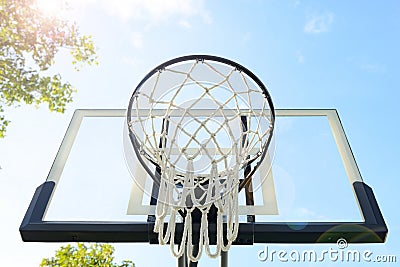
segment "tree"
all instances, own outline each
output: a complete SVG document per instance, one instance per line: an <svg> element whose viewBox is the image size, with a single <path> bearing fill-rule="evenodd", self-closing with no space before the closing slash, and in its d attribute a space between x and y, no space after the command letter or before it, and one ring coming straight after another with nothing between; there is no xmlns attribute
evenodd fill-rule
<svg viewBox="0 0 400 267"><path fill-rule="evenodd" d="M47 259L46 258L41 261L40 267L82 267L86 266L111 267L133 267L135 266L133 262L128 260L125 260L119 265L113 262L114 260L113 254L114 250L113 246L106 244L93 244L88 247L82 243L78 243L77 246L70 246L72 245L63 246L58 250L56 252L54 257Z"/></svg>
<svg viewBox="0 0 400 267"><path fill-rule="evenodd" d="M37 106L42 103L46 103L51 111L64 112L67 103L72 102L72 94L76 91L70 83L62 81L60 74L50 75L47 70L54 64L55 56L60 49L66 49L70 51L74 68L78 70L85 65L97 64L97 58L96 49L91 36L80 34L76 23L45 14L37 6L35 0L0 0L0 139L4 136L9 121L4 117L4 106L15 106L20 103L32 104Z"/></svg>

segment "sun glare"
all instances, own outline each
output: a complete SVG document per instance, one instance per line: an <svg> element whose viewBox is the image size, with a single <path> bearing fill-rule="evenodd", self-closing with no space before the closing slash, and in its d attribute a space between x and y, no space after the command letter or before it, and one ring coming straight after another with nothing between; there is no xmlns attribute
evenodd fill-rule
<svg viewBox="0 0 400 267"><path fill-rule="evenodd" d="M44 14L52 16L58 16L63 10L64 9L63 2L62 0L36 0L36 3L38 7Z"/></svg>

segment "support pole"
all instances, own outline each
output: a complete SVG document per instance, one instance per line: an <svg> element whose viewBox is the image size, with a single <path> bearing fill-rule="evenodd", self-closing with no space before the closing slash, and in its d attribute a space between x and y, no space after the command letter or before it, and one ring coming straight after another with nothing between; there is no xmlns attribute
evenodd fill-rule
<svg viewBox="0 0 400 267"><path fill-rule="evenodd" d="M181 255L183 256L179 257L177 261L178 261L178 267L186 267L186 259L185 255Z"/></svg>
<svg viewBox="0 0 400 267"><path fill-rule="evenodd" d="M197 266L197 262L188 262L186 251L185 252L177 261L178 261L178 267L195 267ZM228 267L228 252L221 251L220 260L220 267Z"/></svg>
<svg viewBox="0 0 400 267"><path fill-rule="evenodd" d="M220 260L220 266L223 267L228 267L228 251L224 252L225 251L221 251Z"/></svg>
<svg viewBox="0 0 400 267"><path fill-rule="evenodd" d="M193 244L193 251L194 255L198 255L197 254L199 250L199 244L195 244L194 246ZM198 262L191 262L189 259L188 262L188 267L196 267L198 266Z"/></svg>

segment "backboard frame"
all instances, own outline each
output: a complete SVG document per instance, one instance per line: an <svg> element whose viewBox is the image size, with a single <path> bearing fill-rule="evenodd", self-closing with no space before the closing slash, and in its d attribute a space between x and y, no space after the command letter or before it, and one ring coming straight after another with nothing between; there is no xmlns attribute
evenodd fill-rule
<svg viewBox="0 0 400 267"><path fill-rule="evenodd" d="M235 245L251 245L255 243L335 243L339 238L344 238L350 243L380 243L385 242L388 230L372 189L363 181L343 128L338 114L335 109L275 109L276 116L327 116L330 125L350 183L353 189L363 220L359 222L254 222L240 223L238 236ZM123 117L127 114L125 109L80 109L75 111L48 176L45 182L37 188L19 229L23 241L28 242L122 242L159 244L157 234L153 232L154 222L148 221L138 222L120 221L122 222L104 221L99 222L91 221L48 221L44 220L46 212L56 186L64 167L81 123L84 117ZM180 242L183 228L178 222L175 237L175 243ZM210 234L214 235L217 228L210 224ZM198 227L194 226L194 236ZM211 245L216 241L210 238Z"/></svg>

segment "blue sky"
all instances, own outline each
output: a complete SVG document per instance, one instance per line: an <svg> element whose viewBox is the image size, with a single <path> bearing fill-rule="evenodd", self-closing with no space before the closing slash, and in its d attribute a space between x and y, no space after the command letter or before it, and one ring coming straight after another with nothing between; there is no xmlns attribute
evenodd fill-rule
<svg viewBox="0 0 400 267"><path fill-rule="evenodd" d="M83 34L92 34L99 49L99 66L85 68L79 72L73 72L67 52L61 52L52 71L61 73L64 79L75 85L78 91L65 114L49 113L43 105L37 109L32 107L6 108L6 115L11 121L6 138L0 141L0 218L2 222L0 232L3 239L0 248L3 266L37 266L42 258L50 256L60 244L28 244L21 241L18 228L35 188L44 181L74 110L78 108L126 108L134 87L150 69L169 59L186 54L210 54L225 57L238 62L254 72L268 87L277 108L337 108L351 146L365 182L372 186L389 228L389 234L386 244L367 247L385 254L397 254L400 261L399 247L400 221L397 211L399 181L397 173L396 162L400 148L398 137L400 133L398 113L400 42L400 4L396 1L280 1L243 0L229 1L194 1L172 0L168 1L102 0L69 0L65 16L76 20ZM131 256L138 266L145 266L145 260L149 258L156 262L164 262L149 252L160 253L165 250L146 247L148 254L136 246L118 245L117 258ZM267 264L255 260L260 246L233 249L230 257L232 263L240 259L239 255L249 255L254 266Z"/></svg>

